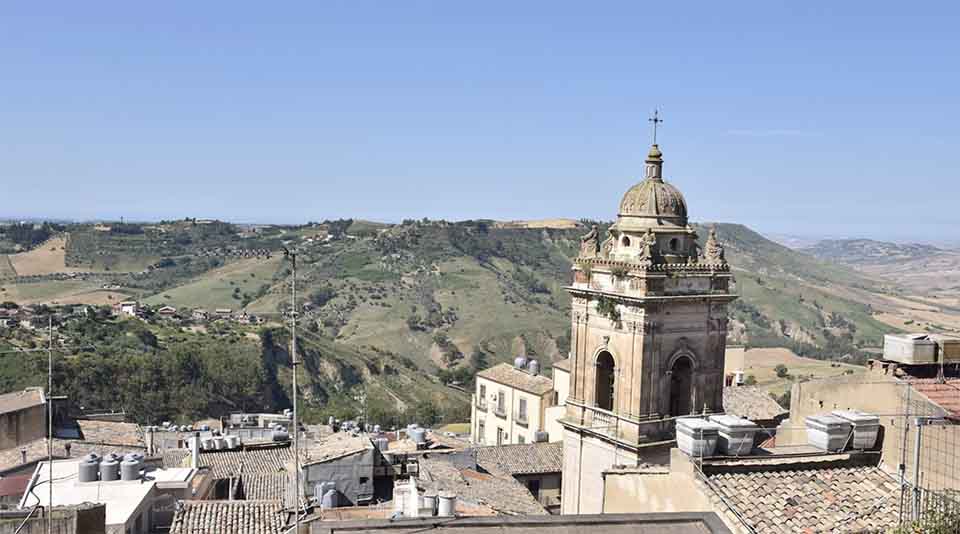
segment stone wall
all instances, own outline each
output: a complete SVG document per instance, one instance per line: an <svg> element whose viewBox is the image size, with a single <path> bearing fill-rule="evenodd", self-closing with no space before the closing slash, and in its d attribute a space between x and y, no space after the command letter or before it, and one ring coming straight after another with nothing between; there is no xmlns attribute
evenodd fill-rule
<svg viewBox="0 0 960 534"><path fill-rule="evenodd" d="M101 504L95 505L91 504L74 507L54 509L52 523L52 534L105 534L105 505ZM19 534L47 534L47 518L34 516L24 522L30 510L22 511L0 511L0 534L14 534L21 525L24 525Z"/></svg>

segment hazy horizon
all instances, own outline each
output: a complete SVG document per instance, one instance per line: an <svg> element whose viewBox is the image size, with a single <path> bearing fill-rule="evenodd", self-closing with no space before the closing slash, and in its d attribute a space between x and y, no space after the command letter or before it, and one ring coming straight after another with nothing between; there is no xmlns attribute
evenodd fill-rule
<svg viewBox="0 0 960 534"><path fill-rule="evenodd" d="M7 212L11 218L157 219L193 216L272 223L352 217L396 222L406 218L459 219L614 218L622 193L639 180L651 138L648 116L658 106L665 120L657 137L665 158L664 176L684 193L692 219L737 222L765 233L935 241L953 239L960 224L957 137L960 110L953 95L960 73L944 66L960 53L953 22L960 7L944 3L937 12L871 4L703 4L696 7L610 2L601 7L540 2L469 5L427 1L398 4L359 1L347 3L290 3L283 9L222 3L169 2L161 6L61 4L54 17L47 5L7 5L0 20L0 56L6 81L0 87L0 172Z"/></svg>

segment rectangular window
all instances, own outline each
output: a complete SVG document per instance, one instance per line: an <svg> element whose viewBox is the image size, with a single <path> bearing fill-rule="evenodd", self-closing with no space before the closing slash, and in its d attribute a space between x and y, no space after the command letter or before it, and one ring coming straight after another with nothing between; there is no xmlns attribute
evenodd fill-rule
<svg viewBox="0 0 960 534"><path fill-rule="evenodd" d="M482 419L478 423L477 437L477 441L481 444L485 444L485 423Z"/></svg>
<svg viewBox="0 0 960 534"><path fill-rule="evenodd" d="M522 398L519 401L519 405L518 418L523 421L527 421L527 403L526 399Z"/></svg>
<svg viewBox="0 0 960 534"><path fill-rule="evenodd" d="M519 444L523 444L525 443L525 439L523 435L518 435L517 439Z"/></svg>
<svg viewBox="0 0 960 534"><path fill-rule="evenodd" d="M485 404L487 399L486 398L486 386L485 384L481 384L480 386L479 384L479 392L478 399L480 403L481 404Z"/></svg>
<svg viewBox="0 0 960 534"><path fill-rule="evenodd" d="M497 439L496 441L497 445L503 445L504 439L504 430L498 426L497 431Z"/></svg>
<svg viewBox="0 0 960 534"><path fill-rule="evenodd" d="M498 394L497 404L497 408L500 413L505 413L505 394L503 391L499 391Z"/></svg>

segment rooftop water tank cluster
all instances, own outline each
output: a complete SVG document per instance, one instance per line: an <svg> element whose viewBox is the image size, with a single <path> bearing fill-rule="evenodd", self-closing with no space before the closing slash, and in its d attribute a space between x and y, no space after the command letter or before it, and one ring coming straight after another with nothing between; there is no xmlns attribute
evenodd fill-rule
<svg viewBox="0 0 960 534"><path fill-rule="evenodd" d="M714 415L707 418L687 417L678 419L676 423L676 431L678 448L689 455L697 457L707 457L715 455L738 456L749 455L753 448L755 434L759 431L759 427L753 422L743 418L731 415Z"/></svg>
<svg viewBox="0 0 960 534"><path fill-rule="evenodd" d="M540 374L540 365L537 359L529 359L525 356L516 356L514 360L514 367L521 370L524 370L535 376Z"/></svg>
<svg viewBox="0 0 960 534"><path fill-rule="evenodd" d="M127 481L139 480L144 463L144 456L139 453L129 453L122 457L112 453L100 457L94 453L90 453L82 458L78 465L78 481L82 483L93 482L108 482L120 480Z"/></svg>
<svg viewBox="0 0 960 534"><path fill-rule="evenodd" d="M234 450L238 448L242 445L242 441L240 437L235 435L218 435L214 436L200 437L200 451ZM192 437L188 441L190 444L197 437Z"/></svg>
<svg viewBox="0 0 960 534"><path fill-rule="evenodd" d="M875 446L879 432L879 416L855 410L837 410L831 413L806 417L805 422L806 430L809 444L819 449L830 452L841 452L848 449L859 450L869 449Z"/></svg>

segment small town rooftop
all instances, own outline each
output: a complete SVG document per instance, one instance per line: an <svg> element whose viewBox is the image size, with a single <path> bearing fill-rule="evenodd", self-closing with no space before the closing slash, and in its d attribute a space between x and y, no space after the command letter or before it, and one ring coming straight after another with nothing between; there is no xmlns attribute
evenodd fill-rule
<svg viewBox="0 0 960 534"><path fill-rule="evenodd" d="M41 388L29 388L22 391L13 392L0 395L0 413L10 413L45 404L45 397Z"/></svg>
<svg viewBox="0 0 960 534"><path fill-rule="evenodd" d="M502 363L479 372L476 376L510 387L536 395L541 396L553 390L553 384L551 379L542 375L534 375L525 370L519 369L508 363Z"/></svg>
<svg viewBox="0 0 960 534"><path fill-rule="evenodd" d="M193 469L161 469L149 471L145 478L131 481L89 482L79 483L77 474L80 459L54 460L53 465L53 506L66 506L87 503L106 503L106 525L125 524L158 482L188 482L193 474ZM27 489L20 502L20 508L31 507L38 504L45 507L49 505L49 491L31 491ZM50 470L47 462L40 462L34 474L32 487L41 486L45 488L50 478Z"/></svg>
<svg viewBox="0 0 960 534"><path fill-rule="evenodd" d="M485 470L492 472L498 471L511 475L522 475L552 473L560 473L562 469L563 451L561 442L553 443L535 443L480 447L476 448L477 464Z"/></svg>

